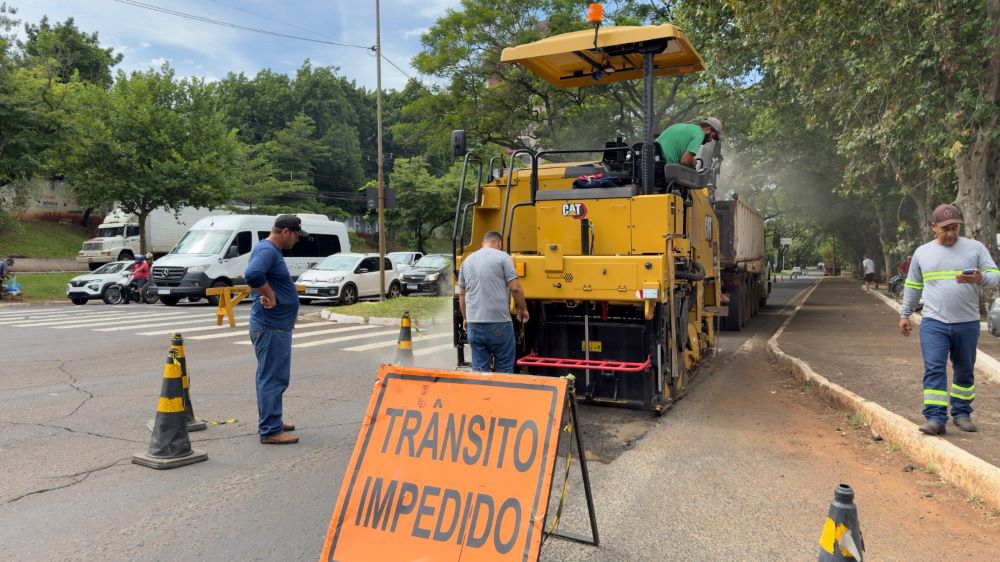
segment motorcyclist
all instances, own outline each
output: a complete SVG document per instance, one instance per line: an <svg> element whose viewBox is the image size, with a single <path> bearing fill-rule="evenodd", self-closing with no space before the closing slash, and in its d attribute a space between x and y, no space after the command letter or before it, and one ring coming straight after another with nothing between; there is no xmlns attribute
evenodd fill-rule
<svg viewBox="0 0 1000 562"><path fill-rule="evenodd" d="M150 274L150 268L149 264L152 260L152 254L148 253L145 257L141 255L135 258L135 263L131 268L132 280L140 294L142 289L148 282ZM124 298L125 305L129 303L129 291L125 291Z"/></svg>

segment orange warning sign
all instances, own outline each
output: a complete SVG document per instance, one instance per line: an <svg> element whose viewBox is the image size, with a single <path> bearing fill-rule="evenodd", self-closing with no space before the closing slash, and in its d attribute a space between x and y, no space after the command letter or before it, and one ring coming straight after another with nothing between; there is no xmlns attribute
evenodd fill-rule
<svg viewBox="0 0 1000 562"><path fill-rule="evenodd" d="M538 560L567 387L565 379L516 375L453 372L382 365L334 509L321 557L323 561L388 560Z"/></svg>

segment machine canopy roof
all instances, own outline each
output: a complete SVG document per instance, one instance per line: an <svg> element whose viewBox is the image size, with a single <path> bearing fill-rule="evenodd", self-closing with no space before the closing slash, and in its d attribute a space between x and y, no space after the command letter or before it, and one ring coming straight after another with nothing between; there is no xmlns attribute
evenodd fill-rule
<svg viewBox="0 0 1000 562"><path fill-rule="evenodd" d="M643 78L643 51L653 50L653 76L662 76L689 73L704 70L704 63L683 32L670 23L656 26L616 26L599 28L595 47L593 30L578 31L549 37L532 43L503 49L501 62L520 64L557 88L585 87Z"/></svg>

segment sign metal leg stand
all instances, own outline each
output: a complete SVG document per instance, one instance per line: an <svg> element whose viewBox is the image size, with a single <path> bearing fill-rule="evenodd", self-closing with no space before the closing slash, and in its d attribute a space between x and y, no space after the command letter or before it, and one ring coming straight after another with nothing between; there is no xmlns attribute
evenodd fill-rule
<svg viewBox="0 0 1000 562"><path fill-rule="evenodd" d="M599 547L599 539L596 515L582 437L578 421L577 408L574 386L571 382L567 395L572 426L576 445L587 504L591 530L591 537L580 534L556 529L550 534L558 537ZM570 442L567 446L572 447L574 443Z"/></svg>

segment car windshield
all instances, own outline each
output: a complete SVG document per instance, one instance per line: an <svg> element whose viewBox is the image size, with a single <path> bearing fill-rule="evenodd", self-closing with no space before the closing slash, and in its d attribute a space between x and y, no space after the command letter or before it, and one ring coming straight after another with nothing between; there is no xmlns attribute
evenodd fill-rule
<svg viewBox="0 0 1000 562"><path fill-rule="evenodd" d="M109 274L116 273L121 271L133 262L112 262L104 265L94 271L93 270L93 274Z"/></svg>
<svg viewBox="0 0 1000 562"><path fill-rule="evenodd" d="M356 256L333 255L326 258L313 267L312 270L325 271L352 271L360 258Z"/></svg>
<svg viewBox="0 0 1000 562"><path fill-rule="evenodd" d="M442 256L423 256L415 265L415 267L434 268L443 268L449 266L450 260Z"/></svg>
<svg viewBox="0 0 1000 562"><path fill-rule="evenodd" d="M228 230L193 230L187 232L171 251L170 254L219 254L223 248L232 236L232 231Z"/></svg>
<svg viewBox="0 0 1000 562"><path fill-rule="evenodd" d="M392 252L385 255L395 262L401 264L405 264L407 265L413 262L412 261L414 256L412 253L404 252Z"/></svg>
<svg viewBox="0 0 1000 562"><path fill-rule="evenodd" d="M123 235L124 229L123 225L116 227L109 227L99 228L97 233L97 237L119 237Z"/></svg>

